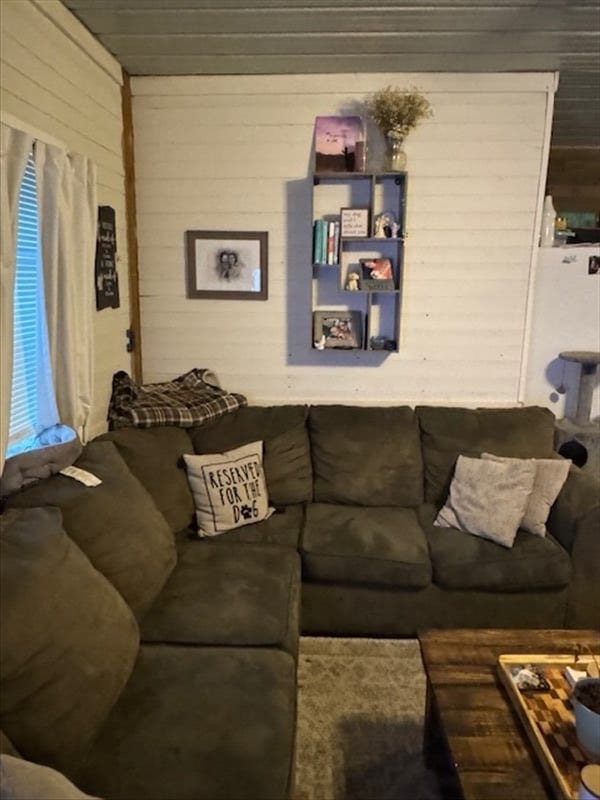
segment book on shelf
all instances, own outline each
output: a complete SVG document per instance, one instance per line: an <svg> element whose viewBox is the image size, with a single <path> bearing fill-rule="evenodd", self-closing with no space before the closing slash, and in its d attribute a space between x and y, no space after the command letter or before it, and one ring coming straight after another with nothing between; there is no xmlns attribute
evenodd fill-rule
<svg viewBox="0 0 600 800"><path fill-rule="evenodd" d="M333 261L332 263L336 264L340 262L340 221L336 220L334 223L333 244Z"/></svg>
<svg viewBox="0 0 600 800"><path fill-rule="evenodd" d="M321 219L315 221L313 227L313 264L334 265L338 263L339 259L340 225L339 220L333 220Z"/></svg>
<svg viewBox="0 0 600 800"><path fill-rule="evenodd" d="M324 230L323 227L323 220L315 220L313 226L313 263L317 264L322 263Z"/></svg>
<svg viewBox="0 0 600 800"><path fill-rule="evenodd" d="M327 264L332 265L336 263L335 242L335 221L329 221L328 224L327 249Z"/></svg>

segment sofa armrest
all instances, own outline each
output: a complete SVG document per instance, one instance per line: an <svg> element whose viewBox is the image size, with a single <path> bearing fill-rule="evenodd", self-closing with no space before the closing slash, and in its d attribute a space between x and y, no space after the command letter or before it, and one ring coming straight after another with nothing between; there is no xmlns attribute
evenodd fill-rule
<svg viewBox="0 0 600 800"><path fill-rule="evenodd" d="M565 625L570 628L596 628L600 626L600 483L594 476L573 466L570 470L567 480L552 509L548 521L548 530L565 548L571 554L571 577Z"/></svg>

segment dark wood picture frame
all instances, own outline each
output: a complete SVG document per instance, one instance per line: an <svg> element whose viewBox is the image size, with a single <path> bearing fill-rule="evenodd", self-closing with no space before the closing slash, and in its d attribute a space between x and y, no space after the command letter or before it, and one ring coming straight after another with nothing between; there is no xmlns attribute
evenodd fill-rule
<svg viewBox="0 0 600 800"><path fill-rule="evenodd" d="M313 338L314 346L318 349L363 349L363 316L361 311L332 309L333 310L318 310L313 312ZM335 328L341 328L338 332L334 333Z"/></svg>
<svg viewBox="0 0 600 800"><path fill-rule="evenodd" d="M185 232L186 250L186 279L187 297L191 299L256 300L268 300L268 232L226 231L209 231L189 230Z"/></svg>

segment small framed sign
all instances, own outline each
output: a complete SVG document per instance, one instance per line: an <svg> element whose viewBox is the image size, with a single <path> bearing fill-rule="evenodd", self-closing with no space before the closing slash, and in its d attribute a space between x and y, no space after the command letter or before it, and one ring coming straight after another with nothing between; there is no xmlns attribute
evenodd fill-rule
<svg viewBox="0 0 600 800"><path fill-rule="evenodd" d="M109 206L99 206L98 210L95 264L96 307L98 311L108 307L115 308L120 308L119 282L116 264L116 230L115 209Z"/></svg>
<svg viewBox="0 0 600 800"><path fill-rule="evenodd" d="M340 234L342 238L365 238L369 237L369 217L370 215L368 207L353 207L349 208L340 208Z"/></svg>

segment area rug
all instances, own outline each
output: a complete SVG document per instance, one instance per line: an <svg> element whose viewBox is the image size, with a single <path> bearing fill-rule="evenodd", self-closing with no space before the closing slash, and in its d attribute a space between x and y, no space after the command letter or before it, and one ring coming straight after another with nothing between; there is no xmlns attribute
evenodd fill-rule
<svg viewBox="0 0 600 800"><path fill-rule="evenodd" d="M294 800L441 800L435 776L425 768L421 752L425 695L425 679L418 643L414 640L388 640L302 637L300 646L296 772Z"/></svg>

